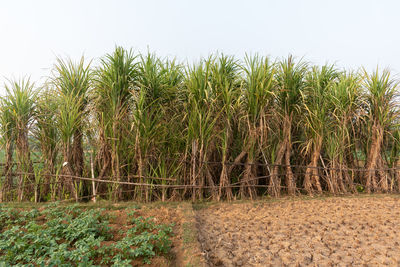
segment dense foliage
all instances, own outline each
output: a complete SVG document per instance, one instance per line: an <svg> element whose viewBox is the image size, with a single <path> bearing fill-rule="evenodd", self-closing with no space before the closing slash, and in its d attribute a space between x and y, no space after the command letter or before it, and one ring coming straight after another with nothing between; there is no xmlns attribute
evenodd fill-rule
<svg viewBox="0 0 400 267"><path fill-rule="evenodd" d="M145 201L190 198L194 200L210 197L217 200L250 197L265 194L273 195L329 192L335 194L360 191L375 192L391 192L400 190L399 154L398 85L387 70L370 73L339 70L333 65L315 66L303 60L296 60L293 56L275 62L259 55L247 56L241 61L227 55L213 55L195 64L183 65L174 60L159 58L153 54L139 54L117 47L113 53L105 55L98 63L58 59L46 84L35 86L27 80L13 81L6 86L7 92L1 101L0 125L4 151L4 166L1 181L1 197L2 201L19 200L43 201L70 198L89 198L95 195L114 200L136 199ZM118 183L99 183L94 181L77 179L77 177L91 177Z"/></svg>
<svg viewBox="0 0 400 267"><path fill-rule="evenodd" d="M120 234L110 230L110 216L102 209L95 209L83 210L76 206L60 206L54 203L41 210L34 209L28 210L20 210L12 208L0 207L0 266L69 266L73 265L80 266L131 266L132 260L138 259L145 263L150 263L151 258L157 255L169 252L171 243L169 236L172 230L171 226L155 224L152 219L135 216L135 210L130 210L125 230L120 228Z"/></svg>

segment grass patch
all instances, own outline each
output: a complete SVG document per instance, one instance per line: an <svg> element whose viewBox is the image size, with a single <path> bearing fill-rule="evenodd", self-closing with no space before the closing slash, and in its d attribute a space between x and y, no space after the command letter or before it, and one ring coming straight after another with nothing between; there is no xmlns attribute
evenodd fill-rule
<svg viewBox="0 0 400 267"><path fill-rule="evenodd" d="M182 224L183 234L183 240L184 244L186 244L193 243L197 241L197 237L195 231L193 231L193 224L189 222L186 222Z"/></svg>

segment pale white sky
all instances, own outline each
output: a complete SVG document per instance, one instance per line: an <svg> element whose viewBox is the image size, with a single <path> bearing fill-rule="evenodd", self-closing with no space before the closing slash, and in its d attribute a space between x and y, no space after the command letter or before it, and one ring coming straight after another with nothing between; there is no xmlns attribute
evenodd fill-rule
<svg viewBox="0 0 400 267"><path fill-rule="evenodd" d="M309 0L271 0L267 1L201 0L196 1L184 0L160 1L86 0L0 0L0 84L4 84L5 78L31 76L34 81L48 75L56 56L69 56L76 60L83 54L88 58L97 58L112 51L115 45L121 45L125 47L146 52L148 48L162 56L170 56L191 62L212 52L218 51L242 57L246 52L253 53L258 52L273 58L286 56L290 53L315 63L336 62L339 67L356 68L363 66L370 70L378 66L391 68L395 74L400 72L400 1L390 0L337 0L333 1Z"/></svg>

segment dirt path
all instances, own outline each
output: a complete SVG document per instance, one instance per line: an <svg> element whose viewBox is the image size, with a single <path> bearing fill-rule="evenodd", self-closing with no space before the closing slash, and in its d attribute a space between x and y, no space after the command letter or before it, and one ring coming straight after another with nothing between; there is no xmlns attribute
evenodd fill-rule
<svg viewBox="0 0 400 267"><path fill-rule="evenodd" d="M206 208L198 210L196 216L199 233L199 240L206 258L211 266L327 266L335 265L344 266L380 266L384 265L395 266L400 266L400 199L393 197L370 197L368 198L334 198L310 200L288 200L276 202L263 202L235 204L229 203L219 204Z"/></svg>
<svg viewBox="0 0 400 267"><path fill-rule="evenodd" d="M153 259L151 265L145 265L148 266L166 267L185 266L202 267L207 266L201 252L199 244L197 239L198 233L196 226L196 221L194 216L194 212L190 203L183 202L176 205L165 203L158 203L162 206L156 207L157 203L153 204L144 205L138 214L147 217L153 217L156 222L166 224L174 223L172 239L172 248L168 260L164 257L157 257Z"/></svg>

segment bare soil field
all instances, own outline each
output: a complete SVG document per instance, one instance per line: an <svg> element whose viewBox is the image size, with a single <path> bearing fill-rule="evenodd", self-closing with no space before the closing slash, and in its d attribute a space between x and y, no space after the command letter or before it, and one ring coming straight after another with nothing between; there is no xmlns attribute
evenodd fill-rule
<svg viewBox="0 0 400 267"><path fill-rule="evenodd" d="M282 201L235 203L227 203L217 204L197 210L196 218L199 231L199 240L206 259L210 266L345 266L400 266L400 199L395 196L383 196L379 195L368 197L350 197L303 200L299 199L286 199Z"/></svg>

